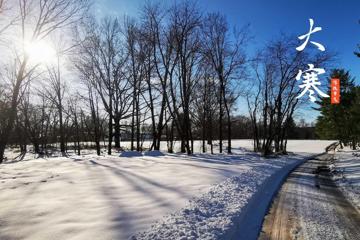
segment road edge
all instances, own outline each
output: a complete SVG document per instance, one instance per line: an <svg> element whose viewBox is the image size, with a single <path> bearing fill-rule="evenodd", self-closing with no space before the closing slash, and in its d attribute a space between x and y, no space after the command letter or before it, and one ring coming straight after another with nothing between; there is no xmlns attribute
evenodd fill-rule
<svg viewBox="0 0 360 240"><path fill-rule="evenodd" d="M312 155L305 158L296 162L283 167L272 174L267 178L264 181L259 187L255 194L251 197L241 213L234 221L235 223L233 227L224 235L220 239L224 240L227 239L244 239L249 240L254 239L258 239L261 231L265 216L267 215L273 202L279 191L289 175L298 167L304 163L309 160L317 157L326 153L325 151L321 153Z"/></svg>

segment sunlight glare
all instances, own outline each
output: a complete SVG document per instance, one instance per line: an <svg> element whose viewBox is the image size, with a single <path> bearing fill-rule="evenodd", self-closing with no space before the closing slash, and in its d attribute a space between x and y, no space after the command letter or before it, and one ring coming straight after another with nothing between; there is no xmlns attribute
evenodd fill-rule
<svg viewBox="0 0 360 240"><path fill-rule="evenodd" d="M45 63L43 64L54 62L56 59L56 52L52 46L48 43L48 42L41 40L40 41L32 42L25 45L25 50L26 54L28 54L30 61L36 64Z"/></svg>

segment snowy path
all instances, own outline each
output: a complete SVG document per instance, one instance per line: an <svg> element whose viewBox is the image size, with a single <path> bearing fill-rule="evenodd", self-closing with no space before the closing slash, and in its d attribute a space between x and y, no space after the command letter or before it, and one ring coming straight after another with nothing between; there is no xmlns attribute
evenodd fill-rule
<svg viewBox="0 0 360 240"><path fill-rule="evenodd" d="M191 240L202 239L204 240L226 239L256 239L261 228L264 216L273 197L279 187L290 171L303 162L303 158L294 161L294 156L287 156L282 158L283 163L278 166L280 159L266 160L269 165L262 163L239 176L230 178L223 182L211 188L210 191L199 197L192 200L186 207L167 216L163 220L159 221L146 231L138 234L132 238L135 240L140 240L155 239L159 240L168 239Z"/></svg>
<svg viewBox="0 0 360 240"><path fill-rule="evenodd" d="M329 173L326 168L327 162L333 156L326 154L305 163L295 170L289 177L282 187L264 223L262 232L259 239L263 240L268 239L307 239L311 240L315 239L319 239L323 240L328 239L360 239L360 214L346 199L342 193L336 186L331 178Z"/></svg>

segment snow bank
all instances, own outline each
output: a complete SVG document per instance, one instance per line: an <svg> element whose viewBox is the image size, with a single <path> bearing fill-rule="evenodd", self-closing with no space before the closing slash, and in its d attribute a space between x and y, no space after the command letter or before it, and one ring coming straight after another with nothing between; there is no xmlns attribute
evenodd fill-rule
<svg viewBox="0 0 360 240"><path fill-rule="evenodd" d="M142 152L134 151L125 151L121 152L119 156L122 157L139 157L143 156Z"/></svg>
<svg viewBox="0 0 360 240"><path fill-rule="evenodd" d="M156 157L165 156L165 154L160 151L156 150L152 150L154 151L146 151L142 152L134 151L125 151L121 152L119 156L122 157L140 157L145 156Z"/></svg>
<svg viewBox="0 0 360 240"><path fill-rule="evenodd" d="M197 198L192 199L185 208L167 216L162 220L157 222L147 231L139 233L131 238L132 240L153 239L177 239L181 240L202 239L256 239L261 228L263 218L274 195L289 172L303 162L293 156L285 161L278 159L272 162L273 166L267 166L263 165L250 169L238 176L234 176L217 185L213 186L208 192Z"/></svg>
<svg viewBox="0 0 360 240"><path fill-rule="evenodd" d="M160 151L156 150L152 151L148 151L144 152L144 156L149 156L156 157L165 156L165 154Z"/></svg>
<svg viewBox="0 0 360 240"><path fill-rule="evenodd" d="M334 178L336 183L341 189L345 195L353 204L360 211L360 151L354 151L347 149L343 149L345 150L341 150L335 154L335 160L333 165L334 173L335 173Z"/></svg>

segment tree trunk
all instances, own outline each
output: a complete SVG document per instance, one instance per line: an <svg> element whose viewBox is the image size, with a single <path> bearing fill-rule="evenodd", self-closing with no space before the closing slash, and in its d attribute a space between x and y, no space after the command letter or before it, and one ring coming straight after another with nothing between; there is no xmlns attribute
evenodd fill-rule
<svg viewBox="0 0 360 240"><path fill-rule="evenodd" d="M206 151L205 145L206 146L205 142L206 140L205 139L206 137L205 124L203 124L202 131L202 152L205 153Z"/></svg>
<svg viewBox="0 0 360 240"><path fill-rule="evenodd" d="M136 147L137 151L140 151L141 150L140 141L140 127L139 106L139 96L138 94L136 101L136 145L137 143Z"/></svg>
<svg viewBox="0 0 360 240"><path fill-rule="evenodd" d="M112 119L113 121L112 113L109 114L108 130L109 134L108 135L108 155L111 155L112 151L112 144L113 130L113 126Z"/></svg>
<svg viewBox="0 0 360 240"><path fill-rule="evenodd" d="M209 124L208 133L209 131L209 142L207 142L211 144L210 145L211 154L214 154L213 147L213 120L210 118L208 118Z"/></svg>
<svg viewBox="0 0 360 240"><path fill-rule="evenodd" d="M17 108L18 102L18 98L20 91L21 84L23 80L25 72L25 69L27 62L28 57L26 55L25 58L21 65L16 78L16 83L14 87L11 103L11 106L9 110L8 125L7 123L6 130L5 128L1 137L0 148L0 164L3 162L5 150L9 135L13 128L14 122L16 118Z"/></svg>
<svg viewBox="0 0 360 240"><path fill-rule="evenodd" d="M135 125L134 127L135 123L134 124L135 120L135 99L133 99L132 117L131 120L131 151L135 150L134 149L134 138L135 132L134 134L135 129ZM135 92L134 93L135 95Z"/></svg>
<svg viewBox="0 0 360 240"><path fill-rule="evenodd" d="M229 113L228 112L228 117L227 115L228 121L228 147L227 151L229 155L230 154L232 153L231 136L231 117Z"/></svg>
<svg viewBox="0 0 360 240"><path fill-rule="evenodd" d="M100 136L99 126L100 124L98 118L96 117L96 113L95 111L93 115L94 119L93 121L96 123L94 127L95 137L94 139L96 147L97 154L99 157L101 153Z"/></svg>
<svg viewBox="0 0 360 240"><path fill-rule="evenodd" d="M220 110L219 115L219 152L222 153L223 151L223 114L222 97L222 89L220 89L220 93L219 106L220 107L219 112Z"/></svg>
<svg viewBox="0 0 360 240"><path fill-rule="evenodd" d="M41 154L39 144L38 142L34 142L33 145L34 149L34 153Z"/></svg>
<svg viewBox="0 0 360 240"><path fill-rule="evenodd" d="M352 143L352 150L356 150L356 142L353 138Z"/></svg>
<svg viewBox="0 0 360 240"><path fill-rule="evenodd" d="M173 121L171 122L170 131L168 131L168 127L166 124L166 133L168 145L168 151L169 153L173 153L174 152L173 148L174 142L174 123Z"/></svg>
<svg viewBox="0 0 360 240"><path fill-rule="evenodd" d="M65 155L65 140L64 131L63 120L62 111L62 107L60 106L58 110L59 112L59 119L60 135L60 150L63 156Z"/></svg>
<svg viewBox="0 0 360 240"><path fill-rule="evenodd" d="M185 141L183 137L182 136L181 143L181 153L185 153L186 152L185 147Z"/></svg>
<svg viewBox="0 0 360 240"><path fill-rule="evenodd" d="M2 142L0 142L0 164L3 163L4 158L4 154L6 145L6 143Z"/></svg>
<svg viewBox="0 0 360 240"><path fill-rule="evenodd" d="M163 125L164 115L166 120L166 110L165 112L166 104L166 96L164 93L163 96L161 106L158 123L157 126L156 135L157 133L157 140L156 138L157 144L154 149L156 150L160 150L160 148L161 138L164 126ZM171 125L172 127L174 126L172 125Z"/></svg>
<svg viewBox="0 0 360 240"><path fill-rule="evenodd" d="M115 148L120 148L120 120L117 116L116 119L114 116L114 136Z"/></svg>

